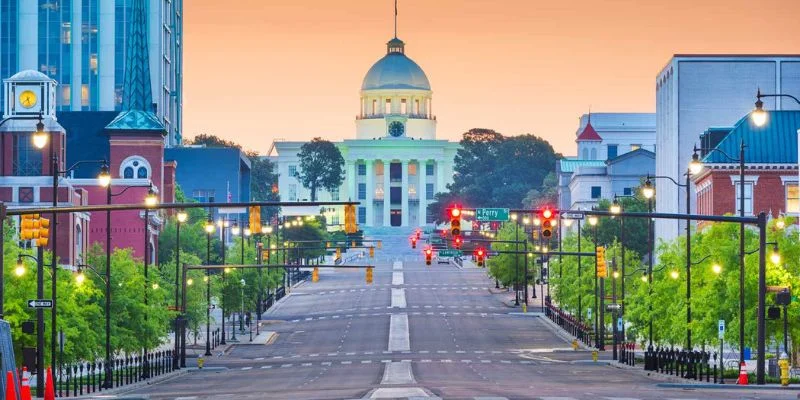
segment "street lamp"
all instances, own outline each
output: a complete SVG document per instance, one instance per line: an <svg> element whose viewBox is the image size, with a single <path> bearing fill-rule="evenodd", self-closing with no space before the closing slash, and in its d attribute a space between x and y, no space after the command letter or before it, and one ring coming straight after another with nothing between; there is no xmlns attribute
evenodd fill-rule
<svg viewBox="0 0 800 400"><path fill-rule="evenodd" d="M179 210L176 215L176 218L177 222L181 223L185 223L186 222L188 218L188 214L183 210Z"/></svg>
<svg viewBox="0 0 800 400"><path fill-rule="evenodd" d="M673 279L677 279L679 276L679 272L676 270L672 270L670 273L670 277Z"/></svg>
<svg viewBox="0 0 800 400"><path fill-rule="evenodd" d="M780 253L779 253L777 244L776 243L773 247L773 251L770 256L770 261L771 259L772 263L777 265L780 264L781 258Z"/></svg>
<svg viewBox="0 0 800 400"><path fill-rule="evenodd" d="M755 109L751 113L751 119L756 126L761 127L765 125L768 118L768 114L765 109L764 111L762 98L767 97L774 97L789 98L800 104L800 100L794 96L786 94L762 94L759 87L756 97L758 99L755 103Z"/></svg>
<svg viewBox="0 0 800 400"><path fill-rule="evenodd" d="M151 184L148 190L148 192L145 198L144 203L147 208L154 208L158 203L158 199L153 188L152 184Z"/></svg>
<svg viewBox="0 0 800 400"><path fill-rule="evenodd" d="M695 150L692 156L692 158L689 164L689 170L692 175L696 175L700 173L702 171L703 167L703 163L700 161L699 156L697 152L699 149L695 148Z"/></svg>
<svg viewBox="0 0 800 400"><path fill-rule="evenodd" d="M649 175L648 175L645 181L644 185L642 189L642 193L645 198L649 200L653 198L655 194L655 189L653 185Z"/></svg>
<svg viewBox="0 0 800 400"><path fill-rule="evenodd" d="M719 264L715 263L712 266L712 272L716 274L720 274L722 270L722 268Z"/></svg>
<svg viewBox="0 0 800 400"><path fill-rule="evenodd" d="M617 215L617 214L621 213L621 206L618 200L615 195L615 197L609 209L610 213L613 214Z"/></svg>
<svg viewBox="0 0 800 400"><path fill-rule="evenodd" d="M231 233L234 235L239 235L240 229L238 222L234 222L234 223L231 229Z"/></svg>
<svg viewBox="0 0 800 400"><path fill-rule="evenodd" d="M596 226L598 222L598 217L595 215L591 215L587 218L590 226Z"/></svg>
<svg viewBox="0 0 800 400"><path fill-rule="evenodd" d="M214 232L215 231L215 227L211 217L208 217L206 224L204 226L205 232L208 234L210 234Z"/></svg>
<svg viewBox="0 0 800 400"><path fill-rule="evenodd" d="M111 177L109 173L109 169L107 164L104 163L101 167L101 170L97 177L100 186L105 188L109 186L111 182Z"/></svg>
<svg viewBox="0 0 800 400"><path fill-rule="evenodd" d="M36 131L33 133L32 138L33 143L36 148L41 150L46 146L49 140L49 134L44 131L44 124L42 120L42 116L40 113L39 119L36 125Z"/></svg>

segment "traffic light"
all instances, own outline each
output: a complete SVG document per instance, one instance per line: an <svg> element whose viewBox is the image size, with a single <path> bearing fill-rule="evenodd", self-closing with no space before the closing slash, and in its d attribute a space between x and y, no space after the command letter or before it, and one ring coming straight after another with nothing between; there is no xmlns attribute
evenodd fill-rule
<svg viewBox="0 0 800 400"><path fill-rule="evenodd" d="M460 249L463 243L463 240L461 236L459 235L455 235L454 238L453 242L454 244L454 248L459 249Z"/></svg>
<svg viewBox="0 0 800 400"><path fill-rule="evenodd" d="M373 282L373 269L374 268L370 267L366 269L366 283L368 284L372 284Z"/></svg>
<svg viewBox="0 0 800 400"><path fill-rule="evenodd" d="M475 257L476 255L477 264L480 268L484 266L484 260L486 253L484 249L483 248L479 248L475 250Z"/></svg>
<svg viewBox="0 0 800 400"><path fill-rule="evenodd" d="M605 248L601 246L596 246L596 262L597 268L596 272L598 277L603 278L607 277L607 268L605 256Z"/></svg>
<svg viewBox="0 0 800 400"><path fill-rule="evenodd" d="M450 216L450 232L453 237L459 236L461 232L461 217L462 211L461 206L457 205L453 205L449 212Z"/></svg>
<svg viewBox="0 0 800 400"><path fill-rule="evenodd" d="M260 206L249 206L249 227L253 233L261 232L261 215Z"/></svg>
<svg viewBox="0 0 800 400"><path fill-rule="evenodd" d="M542 237L545 239L551 238L555 224L554 220L556 212L551 209L547 207L540 211L539 219L542 221L541 224Z"/></svg>
<svg viewBox="0 0 800 400"><path fill-rule="evenodd" d="M432 258L432 254L433 252L431 248L426 248L424 251L425 255L426 265L431 265Z"/></svg>
<svg viewBox="0 0 800 400"><path fill-rule="evenodd" d="M314 267L312 273L312 282L315 283L319 281L319 267Z"/></svg>
<svg viewBox="0 0 800 400"><path fill-rule="evenodd" d="M369 254L370 258L374 258L375 256L375 249L374 247L370 247L369 250Z"/></svg>
<svg viewBox="0 0 800 400"><path fill-rule="evenodd" d="M25 214L21 216L20 236L20 240L36 240L36 246L47 246L49 241L50 225L50 220L45 218L41 218L39 214Z"/></svg>
<svg viewBox="0 0 800 400"><path fill-rule="evenodd" d="M345 217L345 233L350 234L355 233L358 229L357 230L356 214L355 205L344 205Z"/></svg>
<svg viewBox="0 0 800 400"><path fill-rule="evenodd" d="M412 236L411 239L410 237L412 249L415 249L416 247L417 242L417 238L416 236Z"/></svg>

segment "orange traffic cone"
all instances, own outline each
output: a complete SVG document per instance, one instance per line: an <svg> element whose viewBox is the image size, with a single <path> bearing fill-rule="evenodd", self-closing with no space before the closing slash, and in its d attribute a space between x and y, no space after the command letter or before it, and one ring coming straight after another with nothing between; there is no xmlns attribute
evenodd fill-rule
<svg viewBox="0 0 800 400"><path fill-rule="evenodd" d="M740 365L740 372L739 377L737 380L737 384L740 385L748 385L748 376L746 368L746 364L743 360Z"/></svg>
<svg viewBox="0 0 800 400"><path fill-rule="evenodd" d="M20 400L32 400L30 385L29 380L30 373L28 372L26 367L23 367L22 378L20 389Z"/></svg>
<svg viewBox="0 0 800 400"><path fill-rule="evenodd" d="M18 400L17 396L16 387L14 380L13 373L12 371L7 371L7 376L5 390L5 400Z"/></svg>
<svg viewBox="0 0 800 400"><path fill-rule="evenodd" d="M53 376L52 371L50 367L48 367L46 373L45 387L44 396L44 400L55 400L55 389L54 391L55 383L53 380Z"/></svg>

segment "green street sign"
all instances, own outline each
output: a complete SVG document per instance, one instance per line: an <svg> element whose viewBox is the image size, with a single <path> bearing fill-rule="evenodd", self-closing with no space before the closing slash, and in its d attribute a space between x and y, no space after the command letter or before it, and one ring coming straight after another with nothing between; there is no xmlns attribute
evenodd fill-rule
<svg viewBox="0 0 800 400"><path fill-rule="evenodd" d="M460 257L462 256L462 252L461 250L449 249L443 249L438 251L438 256L441 257Z"/></svg>
<svg viewBox="0 0 800 400"><path fill-rule="evenodd" d="M476 217L477 221L492 222L497 221L504 222L509 220L509 208L477 208L476 211Z"/></svg>

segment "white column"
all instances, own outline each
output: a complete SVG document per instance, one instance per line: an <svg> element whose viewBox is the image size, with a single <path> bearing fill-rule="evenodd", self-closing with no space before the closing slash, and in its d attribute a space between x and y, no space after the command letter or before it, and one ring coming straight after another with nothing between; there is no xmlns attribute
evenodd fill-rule
<svg viewBox="0 0 800 400"><path fill-rule="evenodd" d="M98 60L99 76L98 80L99 100L99 111L114 111L115 89L115 6L114 1L99 1L99 20L98 39L99 43Z"/></svg>
<svg viewBox="0 0 800 400"><path fill-rule="evenodd" d="M402 160L401 183L401 226L408 226L409 217L408 200L408 160Z"/></svg>
<svg viewBox="0 0 800 400"><path fill-rule="evenodd" d="M366 160L366 196L365 203L367 204L362 204L362 206L366 207L366 226L374 227L374 206L373 201L375 189L374 180L374 167L373 169L374 160Z"/></svg>
<svg viewBox="0 0 800 400"><path fill-rule="evenodd" d="M71 69L72 69L70 87L70 111L81 111L82 103L82 65L81 61L82 51L82 0L73 0L71 11L72 18L71 25L71 48L72 52Z"/></svg>
<svg viewBox="0 0 800 400"><path fill-rule="evenodd" d="M426 223L427 199L427 194L426 189L427 181L426 170L427 160L424 159L419 161L418 166L418 171L419 183L417 191L419 202L419 225L423 227Z"/></svg>
<svg viewBox="0 0 800 400"><path fill-rule="evenodd" d="M355 163L354 161L348 160L345 165L346 169L347 183L347 192L346 194L347 200L356 200L356 184Z"/></svg>
<svg viewBox="0 0 800 400"><path fill-rule="evenodd" d="M443 159L436 159L436 177L437 183L435 192L437 193L446 191L444 178L445 172L444 163Z"/></svg>
<svg viewBox="0 0 800 400"><path fill-rule="evenodd" d="M383 226L391 226L390 221L390 189L391 185L390 180L390 168L391 160L383 160L384 170L384 215Z"/></svg>

